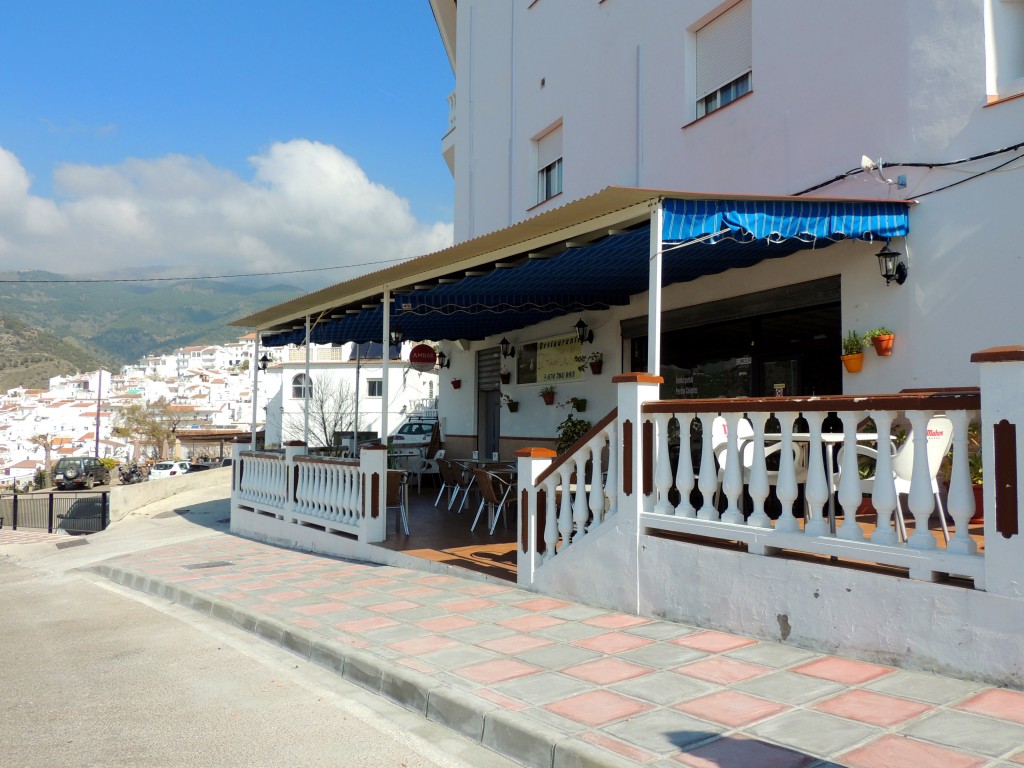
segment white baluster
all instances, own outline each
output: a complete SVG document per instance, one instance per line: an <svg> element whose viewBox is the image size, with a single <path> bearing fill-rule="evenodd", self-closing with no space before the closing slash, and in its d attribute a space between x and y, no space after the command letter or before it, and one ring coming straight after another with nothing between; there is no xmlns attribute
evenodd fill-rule
<svg viewBox="0 0 1024 768"><path fill-rule="evenodd" d="M768 416L767 412L752 412L747 414L748 418L751 423L754 434L753 453L748 490L753 504L753 511L747 522L751 526L763 528L771 528L771 521L765 511L765 502L770 492L766 462L764 438L765 426Z"/></svg>
<svg viewBox="0 0 1024 768"><path fill-rule="evenodd" d="M931 476L928 465L927 432L927 424L931 414L923 411L914 410L905 412L911 423L913 436L913 461L910 491L908 495L908 505L915 521L915 531L910 536L907 543L909 547L922 550L932 550L937 548L936 541L928 526L935 502L931 487Z"/></svg>
<svg viewBox="0 0 1024 768"><path fill-rule="evenodd" d="M977 543L968 535L969 521L976 511L971 484L968 451L968 429L970 414L964 410L947 412L947 416L953 424L952 457L952 469L948 494L947 507L954 520L955 530L947 546L948 551L956 553L969 555L977 553Z"/></svg>
<svg viewBox="0 0 1024 768"><path fill-rule="evenodd" d="M588 444L592 459L592 474L591 489L589 495L589 506L592 520L591 526L596 527L604 520L606 500L603 484L601 458L605 444L604 433L601 433Z"/></svg>
<svg viewBox="0 0 1024 768"><path fill-rule="evenodd" d="M563 548L568 547L572 541L573 525L570 482L571 470L569 462L565 462L559 470L560 501L558 517L558 527Z"/></svg>
<svg viewBox="0 0 1024 768"><path fill-rule="evenodd" d="M744 517L739 507L743 490L742 463L739 453L737 433L741 415L733 412L724 414L727 427L727 449L726 465L723 479L722 488L727 500L727 507L721 517L722 521L730 523L740 524L744 523Z"/></svg>
<svg viewBox="0 0 1024 768"><path fill-rule="evenodd" d="M690 437L691 423L694 417L692 413L676 414L679 426L679 438L680 442L675 484L680 495L680 499L675 511L676 516L695 518L697 514L691 502L691 494L694 484L695 478L693 470L690 443Z"/></svg>
<svg viewBox="0 0 1024 768"><path fill-rule="evenodd" d="M556 483L554 478L548 478L543 487L545 494L545 524L544 539L545 543L544 562L552 559L556 554L559 535L557 525L556 502Z"/></svg>
<svg viewBox="0 0 1024 768"><path fill-rule="evenodd" d="M862 541L866 539L863 529L856 519L856 512L862 501L862 493L857 452L857 429L864 416L863 411L845 411L839 413L843 424L844 442L843 461L840 474L840 483L838 491L838 499L844 510L843 524L837 529L837 538L850 541Z"/></svg>
<svg viewBox="0 0 1024 768"><path fill-rule="evenodd" d="M716 414L712 413L698 413L702 426L702 444L701 457L698 481L698 487L703 497L703 504L697 515L698 519L709 520L719 520L719 514L714 504L714 495L717 490L717 476L712 445L712 434L713 424Z"/></svg>
<svg viewBox="0 0 1024 768"><path fill-rule="evenodd" d="M674 515L674 509L668 499L672 484L668 439L670 414L657 413L655 417L655 443L656 447L655 458L655 482L657 502L654 508L655 513L667 515Z"/></svg>
<svg viewBox="0 0 1024 768"><path fill-rule="evenodd" d="M897 532L894 526L893 516L897 509L898 499L895 487L895 477L892 470L892 458L890 438L895 413L891 411L873 411L868 414L876 425L877 439L877 456L875 468L875 479L872 486L871 499L877 514L876 521L876 529L869 539L874 543L896 546L899 542Z"/></svg>
<svg viewBox="0 0 1024 768"><path fill-rule="evenodd" d="M824 466L821 435L824 413L812 411L803 414L809 426L810 440L809 439L808 476L805 486L805 497L807 505L804 529L805 535L820 536L829 534L830 530L824 514L824 506L828 500L831 492L831 479L826 480L826 470ZM831 467L827 469L830 475Z"/></svg>
<svg viewBox="0 0 1024 768"><path fill-rule="evenodd" d="M793 507L799 492L796 476L792 436L793 427L797 414L793 412L780 412L775 415L780 424L780 458L779 469L776 487L776 496L781 506L781 513L775 525L775 530L789 532L799 532L799 524L794 514Z"/></svg>
<svg viewBox="0 0 1024 768"><path fill-rule="evenodd" d="M574 542L586 535L590 513L587 497L586 486L586 465L588 457L588 450L584 448L577 452L574 462L576 467L576 484L573 508L573 522L575 531Z"/></svg>
<svg viewBox="0 0 1024 768"><path fill-rule="evenodd" d="M608 470L605 485L609 492L610 505L607 515L612 515L616 513L619 484L617 472L619 443L617 436L617 422L613 421L609 425L606 432L608 441Z"/></svg>

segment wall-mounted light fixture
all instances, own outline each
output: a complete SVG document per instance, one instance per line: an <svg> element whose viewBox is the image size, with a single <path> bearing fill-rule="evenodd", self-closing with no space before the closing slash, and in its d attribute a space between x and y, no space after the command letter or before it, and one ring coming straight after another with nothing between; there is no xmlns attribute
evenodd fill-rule
<svg viewBox="0 0 1024 768"><path fill-rule="evenodd" d="M439 369L443 369L450 368L450 361L447 356L444 352L439 350L437 356L437 364Z"/></svg>
<svg viewBox="0 0 1024 768"><path fill-rule="evenodd" d="M402 329L397 326L390 330L390 339L392 345L398 345L402 343L404 336Z"/></svg>
<svg viewBox="0 0 1024 768"><path fill-rule="evenodd" d="M594 335L592 330L590 330L586 323L580 318L574 327L577 333L578 339L581 344L585 342L592 343L594 339Z"/></svg>
<svg viewBox="0 0 1024 768"><path fill-rule="evenodd" d="M260 371L266 371L271 360L265 353L259 359L258 363Z"/></svg>
<svg viewBox="0 0 1024 768"><path fill-rule="evenodd" d="M499 343L500 352L503 358L515 357L515 349L508 340L507 338L503 337Z"/></svg>
<svg viewBox="0 0 1024 768"><path fill-rule="evenodd" d="M888 286L893 281L900 285L904 284L908 275L908 268L900 259L901 253L890 249L888 239L886 243L877 255L881 276L885 279Z"/></svg>

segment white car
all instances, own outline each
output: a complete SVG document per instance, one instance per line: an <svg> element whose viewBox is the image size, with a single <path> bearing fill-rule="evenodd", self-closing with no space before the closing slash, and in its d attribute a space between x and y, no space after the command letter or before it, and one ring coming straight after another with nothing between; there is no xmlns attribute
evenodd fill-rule
<svg viewBox="0 0 1024 768"><path fill-rule="evenodd" d="M149 473L150 480L175 476L179 476L187 473L189 469L189 461L161 461L154 464Z"/></svg>

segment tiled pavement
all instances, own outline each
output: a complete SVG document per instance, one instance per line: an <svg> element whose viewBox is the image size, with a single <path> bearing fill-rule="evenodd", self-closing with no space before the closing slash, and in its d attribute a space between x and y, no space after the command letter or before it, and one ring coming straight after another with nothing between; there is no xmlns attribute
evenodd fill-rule
<svg viewBox="0 0 1024 768"><path fill-rule="evenodd" d="M510 585L341 560L287 550L223 534L116 559L93 569L121 583L172 599L254 631L528 765L557 766L622 765L785 768L838 765L866 768L967 768L1024 766L1024 693L838 657L669 622L651 620L536 595Z"/></svg>

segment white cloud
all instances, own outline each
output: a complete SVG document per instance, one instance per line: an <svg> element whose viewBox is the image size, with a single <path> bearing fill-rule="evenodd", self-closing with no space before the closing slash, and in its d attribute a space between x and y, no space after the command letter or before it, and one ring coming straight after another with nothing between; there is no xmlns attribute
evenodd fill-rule
<svg viewBox="0 0 1024 768"><path fill-rule="evenodd" d="M111 270L160 267L162 276L290 271L411 257L444 248L453 241L450 223L419 223L412 214L407 202L393 191L371 181L356 162L335 147L303 139L273 144L265 153L249 158L255 173L247 180L198 158L171 156L150 160L130 159L113 166L64 165L55 172L56 200L30 195L30 176L11 152L0 148L0 270L42 269L67 274L80 273L86 263L93 274L96 259ZM314 280L320 284L335 283L387 265L321 272Z"/></svg>

